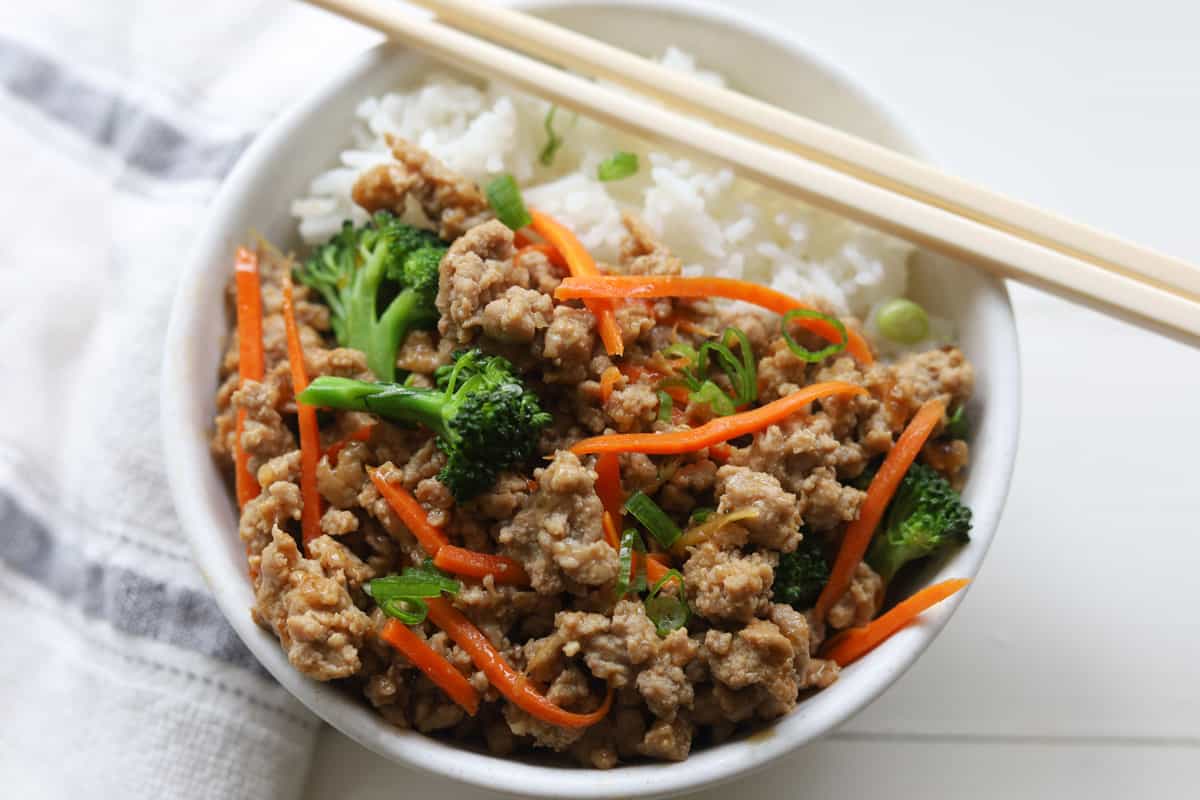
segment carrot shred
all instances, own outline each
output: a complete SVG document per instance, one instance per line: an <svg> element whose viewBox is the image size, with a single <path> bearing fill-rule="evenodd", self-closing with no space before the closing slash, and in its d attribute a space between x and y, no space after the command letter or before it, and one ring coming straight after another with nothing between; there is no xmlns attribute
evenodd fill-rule
<svg viewBox="0 0 1200 800"><path fill-rule="evenodd" d="M491 575L496 584L527 586L530 582L528 574L520 563L508 557L478 552L449 544L444 544L438 549L434 558L434 565L441 570L456 575L479 579Z"/></svg>
<svg viewBox="0 0 1200 800"><path fill-rule="evenodd" d="M794 298L765 286L737 279L716 277L597 275L583 275L572 271L572 276L565 279L554 293L557 300L579 299L586 303L601 300L670 297L721 297L748 302L780 314L797 309L812 309ZM815 318L799 318L792 323L832 342L840 342L842 338L840 331L826 320ZM873 363L873 355L865 339L855 331L847 329L847 351L865 366Z"/></svg>
<svg viewBox="0 0 1200 800"><path fill-rule="evenodd" d="M862 386L835 381L814 384L753 410L714 419L696 428L679 431L643 434L616 434L587 438L575 444L571 449L576 454L636 452L651 454L678 454L692 452L747 434L752 434L803 410L814 400L833 395L859 395L868 393Z"/></svg>
<svg viewBox="0 0 1200 800"><path fill-rule="evenodd" d="M614 691L610 688L601 706L594 711L586 713L574 713L561 708L549 700L534 687L528 678L513 668L480 630L443 597L426 599L429 619L463 650L486 676L491 684L516 706L544 722L567 728L584 728L600 722L609 712L613 703Z"/></svg>
<svg viewBox="0 0 1200 800"><path fill-rule="evenodd" d="M550 263L561 269L568 269L568 264L560 252L552 245L545 243L535 243L520 246L515 253L515 257L519 259L524 254L528 252L538 252L546 256Z"/></svg>
<svg viewBox="0 0 1200 800"><path fill-rule="evenodd" d="M923 445L945 414L944 404L936 398L922 405L887 455L868 488L857 519L850 523L846 530L828 580L815 605L815 619L824 620L829 611L849 587L854 571L863 558L880 521L908 469L919 454Z"/></svg>
<svg viewBox="0 0 1200 800"><path fill-rule="evenodd" d="M518 249L524 248L534 244L533 240L529 238L526 234L519 230L513 232L513 238L514 246Z"/></svg>
<svg viewBox="0 0 1200 800"><path fill-rule="evenodd" d="M443 531L429 523L425 510L407 489L400 485L391 483L381 474L378 468L369 468L368 473L374 485L403 523L428 553L435 558L441 547L450 543Z"/></svg>
<svg viewBox="0 0 1200 800"><path fill-rule="evenodd" d="M619 533L613 516L610 512L605 511L602 517L603 534L606 542L615 550L619 550Z"/></svg>
<svg viewBox="0 0 1200 800"><path fill-rule="evenodd" d="M306 546L314 539L320 536L321 503L317 482L317 466L321 456L319 433L316 408L301 402L297 398L296 403L300 438L301 464L300 483L302 503L301 514L302 543ZM294 314L293 289L290 275L285 271L282 282L283 310L289 364L292 376L294 394L298 396L308 385L303 351Z"/></svg>
<svg viewBox="0 0 1200 800"><path fill-rule="evenodd" d="M324 455L331 463L335 463L340 451L346 446L355 441L362 442L368 441L373 433L375 425L369 424L359 428L344 438L336 442L326 449Z"/></svg>
<svg viewBox="0 0 1200 800"><path fill-rule="evenodd" d="M600 277L599 271L591 255L573 233L563 225L552 218L538 211L530 210L532 221L531 227L562 255L572 276L581 277ZM622 336L616 321L614 301L609 299L585 300L586 305L596 318L598 332L608 354L618 356L623 354L624 348Z"/></svg>
<svg viewBox="0 0 1200 800"><path fill-rule="evenodd" d="M671 570L669 558L666 554L656 553L646 555L644 561L647 581L652 586L656 583ZM635 557L641 555L635 553Z"/></svg>
<svg viewBox="0 0 1200 800"><path fill-rule="evenodd" d="M726 463L732 454L732 447L725 442L710 446L709 451L710 458L715 462L722 464Z"/></svg>
<svg viewBox="0 0 1200 800"><path fill-rule="evenodd" d="M427 642L398 620L389 618L380 633L380 638L405 656L413 665L419 669L452 700L473 717L477 712L479 707L479 695L464 676L444 657L431 648Z"/></svg>
<svg viewBox="0 0 1200 800"><path fill-rule="evenodd" d="M620 477L619 456L614 453L604 453L597 457L595 468L597 474L596 491L606 512L612 515L614 524L622 518L625 499Z"/></svg>
<svg viewBox="0 0 1200 800"><path fill-rule="evenodd" d="M601 376L600 383L600 397L602 403L607 404L613 393L617 382L622 376L620 370L614 366L610 366L604 370Z"/></svg>
<svg viewBox="0 0 1200 800"><path fill-rule="evenodd" d="M265 361L262 328L262 306L258 258L255 252L246 248L238 248L235 262L236 312L239 343L239 380L241 386L247 381L262 381L265 369ZM256 478L248 469L249 457L241 443L246 417L246 410L240 407L236 413L235 436L235 474L236 494L239 507L244 507L248 502L259 494L261 489Z"/></svg>
<svg viewBox="0 0 1200 800"><path fill-rule="evenodd" d="M831 659L843 667L857 660L912 622L927 609L958 592L969 583L969 579L951 579L922 589L865 626L848 629L831 638L823 647L822 657Z"/></svg>

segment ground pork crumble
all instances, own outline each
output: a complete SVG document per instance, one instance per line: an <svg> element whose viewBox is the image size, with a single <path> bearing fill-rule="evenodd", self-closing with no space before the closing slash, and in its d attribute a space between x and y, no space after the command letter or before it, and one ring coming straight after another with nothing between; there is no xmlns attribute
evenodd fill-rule
<svg viewBox="0 0 1200 800"><path fill-rule="evenodd" d="M319 537L301 548L300 454L282 318L281 280L294 263L265 246L259 246L266 368L262 381L238 381L238 335L232 331L221 365L211 448L232 483L237 413L246 412L240 443L262 491L242 509L239 530L255 595L254 620L277 636L292 665L315 680L338 682L363 697L392 724L476 744L499 756L543 749L599 769L639 759L683 761L694 747L714 744L790 712L807 694L835 683L839 667L819 655L828 634L872 620L884 603L885 582L864 562L825 619L777 601L773 589L780 560L811 537L834 549L863 504L862 474L886 454L922 403L935 397L960 408L973 392L973 366L952 346L864 366L844 354L813 364L796 357L779 334L777 316L695 300L628 302L616 314L627 351L620 361L606 355L589 309L552 298L564 272L539 251L518 247L511 230L492 218L481 190L417 147L393 138L392 161L363 173L353 196L368 211L419 212L450 246L440 264L436 329L411 332L397 356L397 366L414 386L433 386L435 371L466 345L508 358L553 417L530 464L506 469L484 493L459 504L437 476L447 462L431 433L358 412L323 412L317 486L323 504ZM670 416L660 414L661 349L678 340L694 347L729 325L745 331L757 366L759 399L766 402L818 381L842 380L867 388L866 396L829 398L751 437L683 456L621 455L622 491L644 491L682 526L697 508L720 515L742 512L739 519L673 556L692 616L687 626L660 634L641 599L613 597L620 564L604 533L595 458L571 453L574 441L596 434L666 431L703 423L713 410L695 402L676 403ZM553 726L509 703L465 653L428 620L412 629L464 676L482 700L472 718L378 635L388 619L365 589L370 580L422 564L428 555L373 483L369 471L408 490L453 544L518 561L530 579L524 587L467 579L452 601L547 698L569 712L591 712L610 689L614 707L600 723L584 729ZM362 352L334 346L329 309L307 287L296 284L295 307L308 374L372 379ZM678 275L683 265L643 222L626 215L627 237L618 263L603 268L625 274ZM939 434L923 449L922 461L960 485L968 460L967 442ZM600 378L615 363L622 372L610 395L602 398Z"/></svg>

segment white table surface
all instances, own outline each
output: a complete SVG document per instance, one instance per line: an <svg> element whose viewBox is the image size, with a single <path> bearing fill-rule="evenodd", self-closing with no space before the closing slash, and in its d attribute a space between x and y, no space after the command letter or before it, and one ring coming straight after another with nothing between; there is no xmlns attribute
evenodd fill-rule
<svg viewBox="0 0 1200 800"><path fill-rule="evenodd" d="M977 585L941 638L900 682L837 734L740 783L739 795L761 797L1097 797L1200 797L1200 613L1197 609L1197 565L1200 561L1200 354L1022 287L1013 287L1024 368L1024 415L1016 474L1001 528ZM961 175L1184 257L1200 261L1200 49L1195 45L1200 12L1180 0L1143 0L1137 4L1082 0L1008 0L998 4L956 0L848 0L820 4L795 0L738 0L741 7L793 32L814 51L842 65L893 108L941 163ZM389 764L332 730L324 732L310 776L308 798L480 798L492 796ZM695 797L728 797L728 788Z"/></svg>

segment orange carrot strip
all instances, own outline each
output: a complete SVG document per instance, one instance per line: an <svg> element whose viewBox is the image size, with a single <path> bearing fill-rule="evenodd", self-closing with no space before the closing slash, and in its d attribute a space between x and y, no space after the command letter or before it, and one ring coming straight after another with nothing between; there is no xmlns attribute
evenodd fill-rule
<svg viewBox="0 0 1200 800"><path fill-rule="evenodd" d="M570 230L552 218L537 211L529 210L532 221L531 227L563 256L571 275L579 277L599 277L600 273L592 257ZM623 340L615 316L615 303L611 299L585 300L586 305L596 318L598 332L608 355L623 355Z"/></svg>
<svg viewBox="0 0 1200 800"><path fill-rule="evenodd" d="M491 575L496 584L504 584L525 586L529 585L529 578L521 563L504 556L483 553L444 543L437 551L433 561L436 567L451 574L478 579Z"/></svg>
<svg viewBox="0 0 1200 800"><path fill-rule="evenodd" d="M587 713L569 712L551 702L532 685L528 678L513 668L480 630L443 597L427 599L428 618L469 655L473 662L485 675L491 684L516 706L544 722L568 728L582 728L596 724L608 714L612 706L614 693L610 688L604 701L597 710Z"/></svg>
<svg viewBox="0 0 1200 800"><path fill-rule="evenodd" d="M354 441L364 442L368 441L373 433L375 425L369 424L359 428L344 438L331 445L324 453L331 463L335 463L338 455L343 448Z"/></svg>
<svg viewBox="0 0 1200 800"><path fill-rule="evenodd" d="M572 276L565 279L555 292L556 300L581 299L585 302L608 299L675 297L721 297L748 302L780 314L797 309L811 309L811 307L787 295L764 286L746 281L720 277L581 275L573 271ZM822 319L798 318L793 323L831 342L841 342L841 334L833 325ZM847 329L847 351L863 364L873 364L873 356L865 339L855 331Z"/></svg>
<svg viewBox="0 0 1200 800"><path fill-rule="evenodd" d="M384 478L376 468L369 468L368 473L374 485L403 523L428 553L435 557L442 546L448 545L449 541L444 532L428 522L425 510L406 488L400 485L391 483Z"/></svg>
<svg viewBox="0 0 1200 800"><path fill-rule="evenodd" d="M316 408L296 400L300 439L301 461L300 485L302 502L301 515L302 542L306 546L314 539L320 536L321 503L317 482L317 466L321 456L319 433ZM299 395L308 385L303 352L294 313L292 284L290 275L285 271L282 283L283 302L282 307L286 333L288 357L295 396Z"/></svg>
<svg viewBox="0 0 1200 800"><path fill-rule="evenodd" d="M597 475L596 491L602 502L605 511L612 515L614 524L622 518L625 500L620 478L619 457L614 453L605 453L598 456L595 467Z"/></svg>
<svg viewBox="0 0 1200 800"><path fill-rule="evenodd" d="M262 381L265 372L262 326L262 306L257 253L245 248L239 248L236 255L235 272L237 326L239 341L239 374L240 384L250 381ZM236 413L235 438L235 475L236 493L239 507L243 507L261 492L256 478L248 469L249 456L244 450L241 443L246 417L246 410L240 407Z"/></svg>
<svg viewBox="0 0 1200 800"><path fill-rule="evenodd" d="M566 261L558 250L550 244L544 243L537 243L520 246L515 253L515 257L518 258L526 252L538 252L543 254L553 265L562 269L567 269L568 265Z"/></svg>
<svg viewBox="0 0 1200 800"><path fill-rule="evenodd" d="M843 667L857 660L913 621L924 611L959 591L969 583L969 579L950 579L923 589L899 603L890 610L865 626L848 629L831 638L824 646L821 656L833 660Z"/></svg>
<svg viewBox="0 0 1200 800"><path fill-rule="evenodd" d="M714 462L722 464L726 463L732 454L732 447L726 443L720 443L709 447L709 453L710 457Z"/></svg>
<svg viewBox="0 0 1200 800"><path fill-rule="evenodd" d="M380 637L402 654L428 677L452 700L473 717L480 707L478 694L465 677L441 655L432 649L428 643L396 619L388 619L380 633Z"/></svg>
<svg viewBox="0 0 1200 800"><path fill-rule="evenodd" d="M645 562L646 576L648 583L652 586L670 571L669 557L664 554L655 553L647 555L644 560ZM668 559L667 563L663 563L663 559ZM635 553L635 558L641 555Z"/></svg>
<svg viewBox="0 0 1200 800"><path fill-rule="evenodd" d="M600 383L600 396L602 403L607 403L611 397L615 388L615 385L622 375L619 369L614 366L610 366L604 370L601 376Z"/></svg>
<svg viewBox="0 0 1200 800"><path fill-rule="evenodd" d="M615 550L619 550L619 534L613 517L611 513L607 511L603 514L602 520L604 540Z"/></svg>
<svg viewBox="0 0 1200 800"><path fill-rule="evenodd" d="M908 469L915 460L926 440L944 416L945 408L941 400L933 399L923 404L891 449L869 486L857 518L847 527L829 578L815 605L815 619L824 620L829 611L849 587L854 571L866 552L876 528Z"/></svg>
<svg viewBox="0 0 1200 800"><path fill-rule="evenodd" d="M575 454L637 452L651 454L676 454L693 452L745 434L755 433L802 410L814 400L833 395L859 395L867 393L864 387L837 381L814 384L753 410L714 419L694 429L648 434L620 434L591 437L578 442L571 449Z"/></svg>
<svg viewBox="0 0 1200 800"><path fill-rule="evenodd" d="M514 246L519 249L527 247L535 243L528 236L521 231L514 231L513 238Z"/></svg>

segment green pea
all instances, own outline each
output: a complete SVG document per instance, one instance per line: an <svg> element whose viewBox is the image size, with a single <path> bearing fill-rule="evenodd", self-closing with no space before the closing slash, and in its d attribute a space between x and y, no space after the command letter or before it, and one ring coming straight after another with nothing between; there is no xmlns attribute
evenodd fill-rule
<svg viewBox="0 0 1200 800"><path fill-rule="evenodd" d="M915 344L928 336L930 327L927 313L919 304L904 298L897 298L888 301L881 306L877 314L876 323L881 334L885 337L901 344Z"/></svg>

